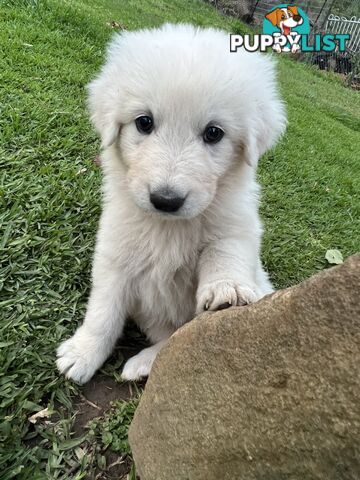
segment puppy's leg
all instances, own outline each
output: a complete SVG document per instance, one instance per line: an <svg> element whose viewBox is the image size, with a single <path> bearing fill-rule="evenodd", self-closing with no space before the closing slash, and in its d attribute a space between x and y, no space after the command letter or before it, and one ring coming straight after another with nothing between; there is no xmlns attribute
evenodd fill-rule
<svg viewBox="0 0 360 480"><path fill-rule="evenodd" d="M150 347L144 349L139 353L127 361L124 367L121 375L123 380L131 380L133 381L138 380L143 377L147 377L150 373L153 363L157 355L166 343L168 339L165 339L155 344Z"/></svg>
<svg viewBox="0 0 360 480"><path fill-rule="evenodd" d="M127 361L123 369L122 376L123 380L138 380L143 377L147 377L150 373L154 361L157 355L177 328L170 325L164 325L163 323L157 324L157 322L151 322L151 325L145 329L147 336L153 345L150 347L144 349L139 353Z"/></svg>
<svg viewBox="0 0 360 480"><path fill-rule="evenodd" d="M93 285L84 322L71 338L62 343L57 350L57 367L61 373L81 384L88 381L111 353L118 338L122 332L127 312L125 301L125 282L122 274L111 262L100 259L94 263Z"/></svg>
<svg viewBox="0 0 360 480"><path fill-rule="evenodd" d="M260 280L258 270L260 261L258 257L258 243L248 238L239 239L229 238L223 238L211 242L203 251L199 261L199 285L197 293L197 313L207 310L216 310L232 306L249 304L255 302L271 290L271 285L263 271Z"/></svg>

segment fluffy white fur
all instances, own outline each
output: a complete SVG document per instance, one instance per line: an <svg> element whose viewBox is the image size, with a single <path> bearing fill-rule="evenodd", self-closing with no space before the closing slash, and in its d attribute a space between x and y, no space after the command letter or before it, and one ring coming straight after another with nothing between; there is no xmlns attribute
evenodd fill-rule
<svg viewBox="0 0 360 480"><path fill-rule="evenodd" d="M273 290L260 261L261 225L258 214L258 186L256 182L256 167L259 157L275 143L285 128L286 121L283 105L279 98L273 63L269 56L241 51L229 53L229 35L219 30L198 28L188 25L165 25L159 29L130 32L115 36L108 49L106 62L100 74L88 87L91 118L101 137L103 147L104 199L93 265L93 285L84 322L70 339L62 343L58 350L57 367L68 377L82 383L89 380L110 354L123 329L126 318L132 317L154 345L128 360L123 370L123 379L133 380L148 375L156 355L173 332L204 309L215 310L226 302L236 305L254 302ZM169 214L156 211L149 199L149 192L165 186L187 197L179 212ZM203 131L208 124L220 126L226 133L219 143L212 145L203 142ZM135 118L152 112L156 129L149 135L139 133L135 125Z"/></svg>

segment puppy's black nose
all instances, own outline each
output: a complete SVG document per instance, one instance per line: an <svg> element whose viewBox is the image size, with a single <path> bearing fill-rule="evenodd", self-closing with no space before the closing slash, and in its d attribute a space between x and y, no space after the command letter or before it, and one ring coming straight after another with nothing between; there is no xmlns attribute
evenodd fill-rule
<svg viewBox="0 0 360 480"><path fill-rule="evenodd" d="M179 210L184 203L186 197L181 197L175 192L171 190L165 189L167 190L160 190L150 193L150 200L156 209L161 211L168 212L175 212Z"/></svg>

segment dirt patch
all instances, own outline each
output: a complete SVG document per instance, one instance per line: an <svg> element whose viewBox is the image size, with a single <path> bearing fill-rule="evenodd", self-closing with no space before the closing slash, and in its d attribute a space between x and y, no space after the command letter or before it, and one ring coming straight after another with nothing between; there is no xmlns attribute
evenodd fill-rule
<svg viewBox="0 0 360 480"><path fill-rule="evenodd" d="M73 426L73 437L77 438L87 433L87 426L94 418L103 416L107 410L109 410L113 401L118 400L123 400L127 401L136 396L144 387L146 382L137 382L136 385L131 382L119 383L112 376L99 372L86 384L82 387L80 395L73 400L74 405L75 419ZM105 371L115 370L121 372L124 362L129 358L136 354L148 345L142 334L131 324L126 328L124 336L119 342L112 356L107 361L104 367ZM105 472L98 469L88 474L85 480L126 480L132 465L132 461L131 457L126 457L122 458L120 454L107 449L101 453L105 456L107 468Z"/></svg>
<svg viewBox="0 0 360 480"><path fill-rule="evenodd" d="M75 416L72 427L71 438L76 440L86 435L86 439L81 446L86 451L86 455L93 455L102 454L106 460L106 470L101 470L94 466L90 466L85 480L127 480L132 464L131 456L122 456L120 452L115 452L108 449L103 449L87 435L89 422L97 417L102 417L111 407L111 402L119 400L129 401L137 396L144 388L146 381L133 383L133 382L120 382L120 373L126 360L148 346L147 341L131 322L125 329L124 336L118 343L113 354L106 362L102 369L86 384L80 388L80 394L72 399L72 410L68 413L65 406L56 401L54 406L56 412L49 417L40 418L33 424L29 422L28 437L23 443L29 448L36 448L45 437L36 433L36 428L48 428L52 431L53 426L63 418ZM44 396L41 405L47 405L51 398ZM119 379L118 383L115 378Z"/></svg>
<svg viewBox="0 0 360 480"><path fill-rule="evenodd" d="M102 416L105 411L109 408L112 401L117 400L130 400L134 395L133 388L130 383L119 384L110 377L101 374L97 374L83 387L82 394L74 401L74 409L77 413L73 427L74 436L79 437L85 433L88 422L96 417Z"/></svg>
<svg viewBox="0 0 360 480"><path fill-rule="evenodd" d="M110 407L112 402L116 400L129 400L136 395L137 390L132 383L118 383L112 378L100 373L94 376L94 378L83 387L82 392L74 401L74 408L76 415L73 426L74 438L84 435L87 431L87 425L94 418L102 416ZM106 472L96 469L87 475L86 480L126 480L132 465L132 459L127 456L124 458L119 454L108 449L102 452L106 460ZM142 389L144 382L138 384L139 389Z"/></svg>

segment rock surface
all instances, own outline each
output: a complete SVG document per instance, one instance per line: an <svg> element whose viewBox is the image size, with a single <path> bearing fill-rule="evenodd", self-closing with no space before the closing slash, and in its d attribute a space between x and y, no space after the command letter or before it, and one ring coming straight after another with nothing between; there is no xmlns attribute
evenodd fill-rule
<svg viewBox="0 0 360 480"><path fill-rule="evenodd" d="M214 313L204 313L178 331L157 358L130 430L129 438L140 480L353 480L360 479L360 353L360 255L349 258L343 265L324 271L302 284L276 293L251 306L234 308Z"/></svg>

